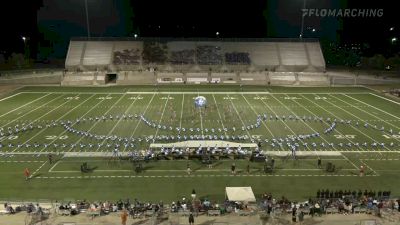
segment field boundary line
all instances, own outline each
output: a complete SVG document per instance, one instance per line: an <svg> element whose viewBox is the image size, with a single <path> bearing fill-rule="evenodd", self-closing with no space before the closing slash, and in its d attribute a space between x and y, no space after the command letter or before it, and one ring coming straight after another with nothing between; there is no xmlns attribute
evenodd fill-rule
<svg viewBox="0 0 400 225"><path fill-rule="evenodd" d="M332 113L328 110L327 110L323 107L317 104L311 100L309 98L302 95L299 96L301 96L306 100L310 102L319 108L320 108L324 111L335 117L336 117L336 115ZM335 129L335 133L336 132L342 135L344 134L337 129ZM346 140L347 140L353 144L354 144L354 142L348 138L346 136ZM304 109L310 112L315 115L315 114L308 109L303 106L302 106ZM329 126L330 124L328 123L324 120L322 121ZM357 148L358 149L362 149L359 145ZM296 101L297 104L301 106L301 104ZM334 107L336 107L335 105Z"/></svg>
<svg viewBox="0 0 400 225"><path fill-rule="evenodd" d="M48 172L52 172L52 171L59 163L60 162L62 161L60 160L58 160L48 171Z"/></svg>
<svg viewBox="0 0 400 225"><path fill-rule="evenodd" d="M32 122L30 124L51 113L59 108L64 105L70 102L72 100L67 100L53 109L49 111L41 116L37 118ZM37 136L48 129L48 127L45 127L39 131L34 135L29 138L28 140L24 141L22 145L24 145ZM22 147L22 146L21 147L17 147L11 152L14 152ZM62 114L64 115L58 118L60 118L65 117L63 116L67 114ZM79 94L75 96L75 97L79 96ZM60 97L61 97L65 95L61 95ZM69 110L70 111L73 109ZM58 98L55 99L58 99L59 97Z"/></svg>
<svg viewBox="0 0 400 225"><path fill-rule="evenodd" d="M155 141L160 128L158 127L161 125L165 111L166 108L170 97L170 95L168 95L164 105L163 110L160 117L157 127L154 137L153 142L154 144L154 140Z"/></svg>
<svg viewBox="0 0 400 225"><path fill-rule="evenodd" d="M19 93L14 94L10 96L0 99L0 102L8 99L16 96L22 93L23 92L19 92Z"/></svg>
<svg viewBox="0 0 400 225"><path fill-rule="evenodd" d="M212 94L214 102L215 102L215 106L217 110L219 117L220 118L222 127L224 131L225 136L227 135L227 131L226 133L225 128L222 117L219 110L218 104L217 102L214 94Z"/></svg>
<svg viewBox="0 0 400 225"><path fill-rule="evenodd" d="M135 178L133 179L142 178L211 178L232 177L255 177L253 178L265 177L310 177L359 177L359 175L351 174L239 174L235 175L229 174L206 175L202 174L182 175L138 175L133 175L92 175L70 176L41 176L35 178L42 179L91 179L108 178L106 179L115 178ZM365 175L365 177L375 177L378 175Z"/></svg>
<svg viewBox="0 0 400 225"><path fill-rule="evenodd" d="M51 93L44 95L41 97L31 101L19 107L12 110L1 115L0 116L1 117L2 117L21 108L33 103L51 94Z"/></svg>
<svg viewBox="0 0 400 225"><path fill-rule="evenodd" d="M110 136L110 135L115 129L118 125L122 120L123 120L122 115L118 120L113 126L112 129L110 129L106 136ZM130 104L124 112L123 114L125 115L132 107L136 101L137 101L140 96L140 94L138 95L136 95L136 97L132 103L130 103ZM104 139L103 141L102 139L101 145L103 145L106 141L106 139ZM97 152L100 148L100 145L96 150Z"/></svg>
<svg viewBox="0 0 400 225"><path fill-rule="evenodd" d="M249 129L246 129L246 125L243 120L238 111L231 98L228 93L227 95L226 93L226 95L229 99L235 111L239 118L242 123L242 126L245 127L245 129L250 139L251 137L252 139L252 136L248 130Z"/></svg>
<svg viewBox="0 0 400 225"><path fill-rule="evenodd" d="M392 114L381 109L371 105L365 102L358 99L352 97L346 94L342 94L345 96L352 99L364 104L365 105L366 105L380 111L389 115L397 119L400 119L400 117L398 117ZM372 115L376 118L380 118L378 117L374 115ZM366 111L365 112L367 113L371 115L373 114L371 114Z"/></svg>
<svg viewBox="0 0 400 225"><path fill-rule="evenodd" d="M111 110L116 105L122 100L125 95L121 95L118 100L114 102L108 110L103 113L103 116ZM91 127L86 130L86 132L90 132L101 120L99 120L95 122ZM76 145L85 137L83 136L79 138L74 144ZM107 98L102 99L99 103L96 104L96 105L104 101ZM70 147L69 150L73 149L73 147ZM108 95L106 97L110 95L108 93ZM90 111L91 111L90 109L87 113ZM95 107L91 108L94 109L94 108ZM71 126L72 128L72 125Z"/></svg>
<svg viewBox="0 0 400 225"><path fill-rule="evenodd" d="M116 94L120 95L121 94L152 94L156 93L161 94L183 94L181 93L190 94L195 94L199 93L204 94L219 94L223 95L230 94L250 94L248 95L255 94L311 94L364 94L366 95L371 93L369 92L303 92L305 93L299 92L279 92L257 91L259 92L254 91L254 92L250 91L246 92L247 91L240 92L242 91L235 92L229 91L225 92L221 91L216 92L210 91L200 91L202 90L194 92L192 91L145 91L139 92L141 91L135 92L81 92L66 92L34 91L28 91L18 92L21 93L50 93L57 94L55 93L64 94Z"/></svg>
<svg viewBox="0 0 400 225"><path fill-rule="evenodd" d="M360 162L361 162L368 168L378 176L380 176L376 171L371 168L373 167L371 167L361 159L360 158Z"/></svg>
<svg viewBox="0 0 400 225"><path fill-rule="evenodd" d="M102 101L99 101L99 103L96 103L95 106L94 106L83 115L79 118L82 118L89 112L93 109L100 103L104 100L100 100ZM93 97L97 95L94 94L88 98L84 101L79 104L78 106L82 105L84 103ZM58 135L57 134L57 138L61 137L61 136L67 132L68 131L64 129L63 132ZM63 114L66 115L72 112L77 106L74 107L74 108L70 110L67 114ZM57 139L55 139L51 141L50 144L54 143ZM44 147L39 151L41 152L46 148ZM75 121L72 125L76 124L76 123Z"/></svg>
<svg viewBox="0 0 400 225"><path fill-rule="evenodd" d="M153 100L157 93L155 92L152 97L147 104L146 108L145 109L141 115L143 115L144 116L148 109L150 105L150 104ZM140 119L138 119L138 121L136 125L134 130L132 132L130 136L130 138L132 138L140 124L141 124L142 120ZM125 146L123 151L125 152L125 151L127 147L126 148Z"/></svg>
<svg viewBox="0 0 400 225"><path fill-rule="evenodd" d="M34 178L34 176L47 162L46 160L43 164L30 175L29 178L30 180L33 176Z"/></svg>
<svg viewBox="0 0 400 225"><path fill-rule="evenodd" d="M322 100L332 105L334 105L339 109L354 117L363 122L365 122L365 120L356 115L355 115L352 113L343 108L342 108L331 102L326 100ZM356 127L354 126L350 126L352 127L356 130L361 134L375 142L380 143L380 142L368 135L364 132L363 132ZM329 95L336 99L345 103L349 105L352 105L346 101L331 95ZM390 149L389 148L385 146L384 148L390 151ZM336 116L337 118L341 119L340 117ZM381 152L380 154L382 155Z"/></svg>
<svg viewBox="0 0 400 225"><path fill-rule="evenodd" d="M40 106L35 108L24 114L10 121L3 125L2 126L4 127L25 116L30 114L35 111L44 107L44 106L49 104L55 101L64 96L66 95L64 94L63 94L58 97L56 97L48 101ZM36 118L32 121L34 122L38 119ZM32 123L31 121L30 124ZM41 118L40 116L39 118Z"/></svg>
<svg viewBox="0 0 400 225"><path fill-rule="evenodd" d="M396 101L390 99L376 94L374 93L370 93L368 94L372 95L376 97L379 97L380 98L396 104L399 105L400 105L400 103Z"/></svg>
<svg viewBox="0 0 400 225"><path fill-rule="evenodd" d="M180 126L179 133L180 133L182 128L182 124L183 110L184 105L185 93L182 93L182 99L181 110L180 119L180 123L179 128Z"/></svg>

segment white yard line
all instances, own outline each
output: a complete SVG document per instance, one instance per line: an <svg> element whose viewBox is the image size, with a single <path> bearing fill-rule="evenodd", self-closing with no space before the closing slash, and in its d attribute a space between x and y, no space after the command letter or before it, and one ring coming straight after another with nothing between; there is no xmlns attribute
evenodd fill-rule
<svg viewBox="0 0 400 225"><path fill-rule="evenodd" d="M53 172L53 170L59 163L60 162L62 161L60 160L58 161L50 168L48 172Z"/></svg>
<svg viewBox="0 0 400 225"><path fill-rule="evenodd" d="M118 121L116 122L118 123L115 123L111 130L108 132L107 136L109 136L115 129L118 125L123 119L121 116ZM141 95L137 95L133 102L130 105L125 111L124 114L127 113L138 99L140 96ZM102 146L106 141L105 138L101 143ZM101 148L99 147L95 150L97 151Z"/></svg>
<svg viewBox="0 0 400 225"><path fill-rule="evenodd" d="M185 93L182 93L182 103L181 107L180 122L180 126L179 124L180 128L179 133L180 133L182 128L182 124L183 110L184 105Z"/></svg>
<svg viewBox="0 0 400 225"><path fill-rule="evenodd" d="M23 105L8 112L1 115L0 116L1 117L2 117L9 114L10 113L11 113L21 108L31 104L51 94L52 93L47 93L49 94L44 95L41 97L31 101Z"/></svg>
<svg viewBox="0 0 400 225"><path fill-rule="evenodd" d="M16 96L22 93L23 92L18 92L20 93L17 93L13 95L0 99L0 102L11 98Z"/></svg>
<svg viewBox="0 0 400 225"><path fill-rule="evenodd" d="M94 94L88 98L84 101L82 102L78 105L73 108L65 114L64 115L64 116L60 118L62 118L67 115L86 102L94 96L95 96ZM49 143L50 145L54 143L54 142L58 140L58 138L67 132L67 130L64 130L61 134L57 135L57 138L53 140ZM80 117L81 118L83 118L87 113L91 111L92 110L87 110L85 114ZM98 103L93 107L91 108L94 109L101 101ZM46 148L44 147L39 151L41 152ZM76 124L76 123L75 121L72 125ZM102 101L104 101L103 99Z"/></svg>
<svg viewBox="0 0 400 225"><path fill-rule="evenodd" d="M310 102L320 108L333 116L336 116L333 114L329 111L319 105L315 103L309 99L302 95L299 96L301 96L306 100ZM336 133L340 133L338 134L343 135L343 138L344 136L346 140L347 140L353 144L355 143L352 141L344 135L337 129L334 129L335 134ZM315 116L315 114L311 111L304 107L299 103L297 101L293 100L294 101L299 105L301 106ZM328 124L324 119L323 122L329 126L331 125L329 124ZM358 145L357 149L361 150L363 149L359 146Z"/></svg>
<svg viewBox="0 0 400 225"><path fill-rule="evenodd" d="M29 178L30 180L33 176L34 178L34 176L47 162L46 160L43 164L30 175Z"/></svg>
<svg viewBox="0 0 400 225"><path fill-rule="evenodd" d="M379 176L379 174L374 170L366 163L361 159L359 160L368 168L373 172L376 173L374 174Z"/></svg>
<svg viewBox="0 0 400 225"><path fill-rule="evenodd" d="M44 114L38 118L37 118L32 122L30 123L32 123L47 115L56 110L62 106L70 102L72 100L68 100L66 101L55 108ZM38 132L23 143L22 145L24 145L46 130L49 128L47 127L46 127L42 129ZM11 152L15 152L18 149L22 147L17 147ZM60 117L57 120L63 117L64 115ZM79 96L80 95L76 95L75 97Z"/></svg>
<svg viewBox="0 0 400 225"><path fill-rule="evenodd" d="M284 104L278 99L276 97L272 96L275 100L285 107L288 111L292 112L294 116L295 114L296 118L298 115L288 107ZM303 120L300 121L312 130L312 131L317 132L314 128L313 128L307 123ZM327 143L330 143L322 136L319 137ZM316 150L315 148L314 150L316 155L318 155L317 151ZM334 147L333 145L333 149L338 150ZM308 144L307 147L309 150ZM284 95L288 96L287 94Z"/></svg>
<svg viewBox="0 0 400 225"><path fill-rule="evenodd" d="M202 135L204 135L203 130L203 121L202 116L201 107L199 107L200 120L201 124L201 131ZM197 95L198 96L200 96L199 91Z"/></svg>
<svg viewBox="0 0 400 225"><path fill-rule="evenodd" d="M169 102L170 94L169 96L168 94L167 99L164 106L159 122L154 136L154 140L153 142L155 141L159 130L159 125L160 127L165 111L165 110L167 106L168 100Z"/></svg>
<svg viewBox="0 0 400 225"><path fill-rule="evenodd" d="M265 102L259 95L257 95L264 105L268 108L276 115L277 115L275 111L266 103ZM286 121L280 120L280 122L282 122L291 132L293 134L296 136L296 133L284 122ZM311 151L309 146L307 144L306 148L310 151ZM302 140L299 141L302 143L304 143L304 141ZM281 102L280 104L282 104ZM317 153L316 155L318 155Z"/></svg>
<svg viewBox="0 0 400 225"><path fill-rule="evenodd" d="M340 107L333 103L331 103L331 102L324 99L321 99L324 101L328 103L337 107L337 108L358 119L361 121L365 121L364 120L355 115L348 111L343 108ZM351 126L361 134L375 142L379 143L381 142L379 142L373 138L368 135L364 133L360 130L357 128L353 126ZM390 149L385 146L385 150L386 149L390 151ZM341 118L337 116L335 116L339 119L343 119ZM331 95L329 95L335 98L337 98ZM342 99L341 101L343 101Z"/></svg>
<svg viewBox="0 0 400 225"><path fill-rule="evenodd" d="M237 109L233 103L233 102L230 96L229 95L228 93L227 96L229 100L230 100L231 104L233 107L239 118L242 123L242 126L244 126L247 133L250 139L252 139L252 137L248 130L247 131L246 125L242 119Z"/></svg>
<svg viewBox="0 0 400 225"><path fill-rule="evenodd" d="M225 132L225 127L223 121L223 120L220 113L216 99L214 94L212 94L215 104L217 110L221 123L222 126L224 131L225 137L227 134L226 130Z"/></svg>
<svg viewBox="0 0 400 225"><path fill-rule="evenodd" d="M394 127L398 129L400 129L400 127L397 126L392 123L388 123L388 122L384 120L380 120L380 118L375 115L368 112L368 110L362 110L357 107L354 107L357 109L371 116L372 116L380 121L385 123L389 125L390 126ZM367 105L370 107L374 108L382 112L386 112L380 109L370 105L364 102L347 95L344 95L349 98L350 98ZM350 105L350 104L345 101L344 101L339 98L335 97L337 99ZM400 140L396 138L395 137L395 141L400 142ZM386 113L390 115L392 114L388 113ZM392 115L392 116L396 117L393 115Z"/></svg>
<svg viewBox="0 0 400 225"><path fill-rule="evenodd" d="M349 158L342 154L342 157L355 167L357 170L358 168Z"/></svg>
<svg viewBox="0 0 400 225"><path fill-rule="evenodd" d="M6 124L5 124L1 126L5 127L10 124L27 115L28 115L33 112L44 107L44 106L49 104L53 102L54 101L55 101L64 96L66 95L60 95L60 96L53 99L40 106L35 108L24 114L10 121ZM36 121L35 119L34 121ZM31 121L30 123L32 123Z"/></svg>
<svg viewBox="0 0 400 225"><path fill-rule="evenodd" d="M125 95L124 93L105 113L102 114L105 115L121 100L122 100ZM99 120L95 122L87 131L88 132L89 132L102 120ZM75 145L79 143L84 137L83 135L82 137L81 137L74 143ZM72 150L72 146L69 150L70 151ZM103 101L105 98L102 100ZM107 96L109 96L108 94Z"/></svg>
<svg viewBox="0 0 400 225"><path fill-rule="evenodd" d="M98 105L106 99L104 99L102 100L97 103L93 107L92 106L90 110L86 111L86 113L82 115L79 119L82 119L84 116L97 107L97 105ZM66 130L65 129L62 133L57 136L57 138L50 142L50 145L54 143L54 142L58 140L59 136L60 137L68 131ZM94 93L92 96L87 99L83 102L78 105L81 105L88 100L94 96L96 96ZM75 125L77 122L75 121L71 126ZM41 152L45 149L44 147L39 151Z"/></svg>
<svg viewBox="0 0 400 225"><path fill-rule="evenodd" d="M398 105L400 105L400 103L396 101L383 97L379 95L373 93L369 93L369 94L380 98L390 102L394 103ZM344 92L343 94L345 94Z"/></svg>
<svg viewBox="0 0 400 225"><path fill-rule="evenodd" d="M148 109L156 94L156 92L154 92L152 97L148 103L142 115L144 116ZM135 128L131 134L130 138L132 138L140 124L141 120L142 119L138 119L138 123L136 124ZM125 146L123 151L126 151L126 147Z"/></svg>
<svg viewBox="0 0 400 225"><path fill-rule="evenodd" d="M352 99L364 104L370 107L380 111L393 117L397 119L400 119L400 117L396 116L381 109L371 105L365 102L358 99L357 99L345 94L342 94L345 96ZM374 117L379 119L380 118L376 116L371 114L367 111L363 111L369 114L370 115L374 116ZM350 103L345 102L348 104ZM397 126L396 128L398 128Z"/></svg>
<svg viewBox="0 0 400 225"><path fill-rule="evenodd" d="M257 117L257 115L258 115L254 108L248 101L243 94L242 96L250 107ZM266 125L264 120L261 120L263 125L264 125L265 129L266 128L273 138L275 138L275 136L271 131ZM283 152L284 151L283 146L280 146L280 148ZM277 151L280 152L280 150Z"/></svg>

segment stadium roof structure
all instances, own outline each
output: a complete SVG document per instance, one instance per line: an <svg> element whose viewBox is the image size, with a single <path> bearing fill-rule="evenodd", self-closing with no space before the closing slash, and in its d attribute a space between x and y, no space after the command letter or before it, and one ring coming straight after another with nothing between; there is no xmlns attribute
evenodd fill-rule
<svg viewBox="0 0 400 225"><path fill-rule="evenodd" d="M65 63L66 69L71 70L79 69L86 71L108 70L113 71L157 71L187 71L191 72L228 71L266 71L289 72L325 72L325 61L318 40L296 39L178 39L144 38L140 39L128 38L122 39L100 38L73 38L70 42Z"/></svg>
<svg viewBox="0 0 400 225"><path fill-rule="evenodd" d="M256 200L255 196L251 187L226 187L225 193L226 191L226 197L229 201L238 202L256 202Z"/></svg>

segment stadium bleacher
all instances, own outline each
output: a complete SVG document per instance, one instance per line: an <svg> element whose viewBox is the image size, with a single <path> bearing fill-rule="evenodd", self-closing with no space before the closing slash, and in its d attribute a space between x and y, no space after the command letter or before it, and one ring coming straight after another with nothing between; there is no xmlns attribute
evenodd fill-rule
<svg viewBox="0 0 400 225"><path fill-rule="evenodd" d="M169 73L176 74L170 76L175 77L179 72L178 80L193 83L201 83L219 80L229 83L242 81L249 84L256 80L275 85L290 85L294 84L307 85L320 85L328 83L329 79L320 77L315 79L306 77L298 79L292 74L272 74L268 77L265 73L276 72L299 72L308 71L321 73L325 71L325 62L318 42L312 41L259 40L246 40L240 41L222 40L197 40L193 41L179 40L145 39L141 40L123 39L111 40L98 38L94 40L76 39L71 40L65 64L67 71L105 71L101 73L107 81L107 73L117 74L117 84L144 84L154 82L165 82L169 75L163 74L157 77L157 73ZM62 85L78 85L80 77L70 77L75 75L67 72ZM153 75L151 79L146 78L142 74L140 78L129 76L136 76L140 73L148 73ZM90 78L82 78L82 84L88 85ZM101 84L106 82L99 82L97 75L93 79L95 84ZM250 77L253 72L257 78ZM196 74L202 74L200 80ZM240 74L245 74L242 79Z"/></svg>

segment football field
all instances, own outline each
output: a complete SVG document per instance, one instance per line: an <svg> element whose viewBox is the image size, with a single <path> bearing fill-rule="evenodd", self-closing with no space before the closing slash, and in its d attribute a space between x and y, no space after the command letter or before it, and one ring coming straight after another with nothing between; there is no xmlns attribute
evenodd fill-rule
<svg viewBox="0 0 400 225"><path fill-rule="evenodd" d="M171 201L183 196L189 196L193 187L198 195L223 200L225 186L252 186L256 194L271 192L278 196L283 195L293 199L304 199L314 195L320 188L333 190L346 189L391 190L393 195L398 195L400 147L400 103L366 88L314 88L215 86L136 86L112 87L92 87L24 87L0 100L0 124L2 135L0 139L0 199L101 199L138 198L144 200L158 200ZM132 154L157 154L165 148L180 150L205 150L204 143L218 143L224 146L219 148L227 151L235 143L241 146L259 145L259 151L276 160L273 172L264 173L264 162L249 161L248 153L256 149L243 147L244 153L215 158L211 168L194 157L166 157L156 160L152 158L143 164L143 170L138 173L131 161L110 156L116 154L126 157ZM194 99L200 95L207 99L207 107L199 108L194 107ZM336 166L335 172L326 172L324 168L328 162ZM85 162L90 166L90 173L82 173L80 167ZM31 178L26 182L23 173L26 167L31 171ZM366 167L365 177L359 177L360 166ZM236 164L237 174L231 174L232 162ZM317 167L317 157L322 159L322 169ZM48 153L53 154L53 163L48 160ZM186 172L189 163L192 171L190 175Z"/></svg>

